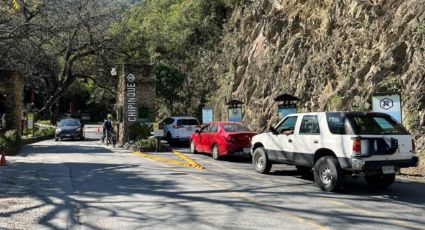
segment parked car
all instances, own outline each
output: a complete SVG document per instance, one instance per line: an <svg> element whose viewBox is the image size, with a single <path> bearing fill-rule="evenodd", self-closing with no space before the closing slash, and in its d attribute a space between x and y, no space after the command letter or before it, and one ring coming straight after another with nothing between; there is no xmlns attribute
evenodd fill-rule
<svg viewBox="0 0 425 230"><path fill-rule="evenodd" d="M315 182L322 190L331 191L338 190L343 184L345 175L363 176L370 185L379 188L385 188L390 186L395 180L397 170L406 167L416 167L418 163L418 158L415 153L415 145L412 137L404 127L389 115L382 113L338 112L323 112L319 113L307 113L293 114L286 117L268 132L252 137L252 160L255 170L259 173L268 173L274 163L282 163L294 165L303 173L313 169Z"/></svg>
<svg viewBox="0 0 425 230"><path fill-rule="evenodd" d="M173 144L177 142L178 141L189 141L193 133L200 128L200 124L198 120L196 118L192 117L187 117L181 116L179 117L172 117L165 119L162 123L165 137L169 144Z"/></svg>
<svg viewBox="0 0 425 230"><path fill-rule="evenodd" d="M251 138L257 134L248 128L244 126L240 123L232 122L213 122L206 125L199 131L198 131L192 135L190 146L192 153L202 152L206 153L211 154L214 159L218 160L224 156L231 155L250 155Z"/></svg>
<svg viewBox="0 0 425 230"><path fill-rule="evenodd" d="M78 139L82 140L85 139L84 126L84 125L79 119L73 118L66 118L68 119L63 119L58 123L55 134L55 141L61 140L61 141L66 138L73 139Z"/></svg>

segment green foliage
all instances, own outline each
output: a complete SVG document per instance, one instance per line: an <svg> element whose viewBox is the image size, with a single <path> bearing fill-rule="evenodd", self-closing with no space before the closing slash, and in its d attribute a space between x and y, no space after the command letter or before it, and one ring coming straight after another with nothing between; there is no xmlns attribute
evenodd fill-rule
<svg viewBox="0 0 425 230"><path fill-rule="evenodd" d="M41 128L35 131L34 133L34 137L42 137L53 136L55 133L55 128L53 127L50 127L46 128Z"/></svg>
<svg viewBox="0 0 425 230"><path fill-rule="evenodd" d="M49 120L38 120L37 123L45 125L51 125L51 121Z"/></svg>
<svg viewBox="0 0 425 230"><path fill-rule="evenodd" d="M392 92L400 92L401 88L402 88L401 83L400 77L393 73L390 74L390 75L385 78L381 83L380 81L380 86L381 86L385 87L387 91Z"/></svg>
<svg viewBox="0 0 425 230"><path fill-rule="evenodd" d="M339 95L332 95L329 100L329 109L332 111L336 111L340 109L341 109L342 105L342 97Z"/></svg>
<svg viewBox="0 0 425 230"><path fill-rule="evenodd" d="M155 140L151 139L140 139L134 143L133 146L133 147L139 151L154 151L156 146Z"/></svg>
<svg viewBox="0 0 425 230"><path fill-rule="evenodd" d="M361 103L357 103L353 105L352 106L351 111L362 112L369 111L370 105L366 102L359 102Z"/></svg>
<svg viewBox="0 0 425 230"><path fill-rule="evenodd" d="M182 90L181 88L186 77L185 75L178 70L170 66L165 65L161 64L157 66L156 71L157 80L156 84L157 96L165 102L165 104L171 115L174 115L176 102L177 102L183 98L178 94Z"/></svg>
<svg viewBox="0 0 425 230"><path fill-rule="evenodd" d="M411 130L416 128L419 127L420 121L420 119L419 112L414 110L409 110L405 117L404 121L406 126Z"/></svg>
<svg viewBox="0 0 425 230"><path fill-rule="evenodd" d="M151 132L153 132L153 127L148 125L144 123L132 123L128 128L128 134L130 139L133 140L145 139L151 136Z"/></svg>
<svg viewBox="0 0 425 230"><path fill-rule="evenodd" d="M19 150L21 142L21 139L16 130L9 130L4 133L4 136L2 133L0 136L0 149L6 151L6 153L10 155L17 154Z"/></svg>
<svg viewBox="0 0 425 230"><path fill-rule="evenodd" d="M416 32L417 35L425 35L425 23L422 23L418 28Z"/></svg>

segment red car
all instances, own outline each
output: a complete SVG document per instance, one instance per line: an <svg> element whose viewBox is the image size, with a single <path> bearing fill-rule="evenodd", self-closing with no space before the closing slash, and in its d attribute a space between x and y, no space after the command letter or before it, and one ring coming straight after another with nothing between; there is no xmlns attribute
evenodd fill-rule
<svg viewBox="0 0 425 230"><path fill-rule="evenodd" d="M251 139L256 133L248 128L244 126L240 123L230 122L213 122L206 125L200 130L194 133L191 138L190 148L192 153L202 152L206 153L211 154L213 158L217 160L224 156L231 155L250 155Z"/></svg>

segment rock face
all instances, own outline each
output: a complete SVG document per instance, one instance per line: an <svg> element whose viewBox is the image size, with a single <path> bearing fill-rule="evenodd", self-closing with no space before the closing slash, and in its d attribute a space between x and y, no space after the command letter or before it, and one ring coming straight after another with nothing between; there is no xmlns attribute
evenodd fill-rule
<svg viewBox="0 0 425 230"><path fill-rule="evenodd" d="M301 99L298 105L300 111L324 111L347 110L367 111L371 109L371 96L377 92L397 92L401 94L403 102L403 122L416 137L417 146L424 153L425 137L425 0L372 0L368 1L360 0L347 1L341 0L308 1L300 0L257 0L248 8L238 8L234 12L215 59L214 75L221 76L217 89L211 97L210 103L216 107L218 118L225 119L225 107L223 101L237 99L245 102L245 121L259 131L263 131L268 125L276 123L278 115L274 98L283 93L295 95Z"/></svg>

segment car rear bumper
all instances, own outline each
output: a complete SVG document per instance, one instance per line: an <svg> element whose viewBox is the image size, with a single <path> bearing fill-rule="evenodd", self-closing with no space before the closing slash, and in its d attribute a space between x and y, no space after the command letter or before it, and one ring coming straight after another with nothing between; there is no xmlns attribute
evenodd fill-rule
<svg viewBox="0 0 425 230"><path fill-rule="evenodd" d="M79 133L76 133L72 134L56 134L56 138L61 138L63 139L68 138L72 139L76 138L80 138L81 136L81 134Z"/></svg>
<svg viewBox="0 0 425 230"><path fill-rule="evenodd" d="M349 160L343 160L343 162L341 166L346 169L350 169L354 171L377 171L381 170L383 166L393 166L397 168L417 167L419 162L419 158L417 156L413 156L411 159L401 160L397 160L375 161L367 161L363 159L359 158L353 158L348 161ZM341 159L340 158L340 162L341 164Z"/></svg>

